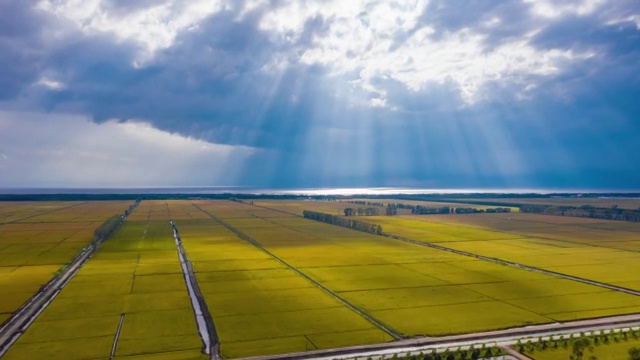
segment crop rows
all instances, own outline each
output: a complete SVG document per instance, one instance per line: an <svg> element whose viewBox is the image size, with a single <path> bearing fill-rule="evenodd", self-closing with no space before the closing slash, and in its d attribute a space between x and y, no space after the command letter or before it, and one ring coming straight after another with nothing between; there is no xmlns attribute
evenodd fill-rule
<svg viewBox="0 0 640 360"><path fill-rule="evenodd" d="M0 324L4 321L30 298L64 265L71 261L93 238L94 230L107 219L115 214L122 213L131 204L127 202L52 203L44 202L42 203L3 203L0 207L0 263Z"/></svg>
<svg viewBox="0 0 640 360"><path fill-rule="evenodd" d="M548 270L636 290L640 290L640 229L640 224L625 223L620 228L615 226L621 222L586 219L571 219L553 216L522 214L483 214L485 215L421 217L380 217L370 221L381 224L386 233L437 244L450 248L502 259Z"/></svg>
<svg viewBox="0 0 640 360"><path fill-rule="evenodd" d="M118 358L205 359L169 223L170 218L176 225L217 331L222 357L231 358L286 353L392 341L392 336L441 336L635 312L640 312L640 297L405 242L304 219L297 215L300 208L318 211L332 207L336 213L344 204L333 202L292 202L262 201L253 206L235 201L143 201L121 228L80 271L6 355L6 359L34 358L99 359ZM484 219L478 215L369 217L365 220L380 223L386 232L452 247L476 246L477 253L497 251L494 244L520 244L523 250L498 254L523 260L534 257L567 267L583 263L581 258L618 250L591 244L595 239L570 241L534 237L526 232L541 230L540 222L546 218L527 214L483 214ZM603 224L546 224L546 232L567 227L599 232ZM521 222L518 228L507 215ZM53 217L55 212L38 215ZM537 253L548 247L549 252Z"/></svg>
<svg viewBox="0 0 640 360"><path fill-rule="evenodd" d="M449 253L307 220L277 212L239 203L223 202L206 202L199 206L258 242L266 249L385 324L407 336L420 335L433 336L510 327L640 311L640 299L633 296L532 272L510 268ZM236 264L250 264L270 273L277 271L270 266L281 266L257 253L260 258L249 261L245 259L231 260L223 266L220 262L201 264L200 271L221 272ZM230 235L218 224L202 230L195 236L203 241L196 253L214 252L217 247L206 245L208 239L223 233ZM239 303L235 299L210 305L216 322L222 309L234 312ZM183 233L183 239L188 247L191 240L189 233ZM221 335L222 347L225 348L225 337Z"/></svg>
<svg viewBox="0 0 640 360"><path fill-rule="evenodd" d="M202 344L199 336L176 251L171 228L166 217L167 209L165 202L144 202L134 213L148 217L161 218L163 212L166 218L149 221L128 221L114 234L61 292L2 359L22 359L26 357L37 359L89 359L134 358L139 355L160 354L159 358L193 359L204 358L200 352Z"/></svg>

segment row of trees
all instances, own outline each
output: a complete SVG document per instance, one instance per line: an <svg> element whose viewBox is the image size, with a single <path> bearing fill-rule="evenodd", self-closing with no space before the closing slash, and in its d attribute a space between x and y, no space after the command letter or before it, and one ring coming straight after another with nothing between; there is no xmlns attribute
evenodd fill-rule
<svg viewBox="0 0 640 360"><path fill-rule="evenodd" d="M108 219L102 224L94 231L94 241L101 241L105 239L116 229L123 219L122 215L116 214L118 215L114 215Z"/></svg>
<svg viewBox="0 0 640 360"><path fill-rule="evenodd" d="M626 209L621 209L616 206L609 208L595 207L587 205L578 207L570 206L538 205L531 205L527 204L521 206L520 211L524 213L529 213L564 216L581 217L601 219L612 220L636 222L640 222L640 209L636 210Z"/></svg>
<svg viewBox="0 0 640 360"><path fill-rule="evenodd" d="M371 208L345 208L344 211L345 216L375 216L379 215L378 209L373 207Z"/></svg>
<svg viewBox="0 0 640 360"><path fill-rule="evenodd" d="M515 345L515 349L519 352L525 354L532 354L536 352L561 348L572 350L569 360L578 360L585 359L588 353L593 353L596 346L618 343L631 340L636 342L640 337L640 331L630 330L612 333L602 333L598 335L586 336L582 332L578 337L557 339L546 339L538 338L535 342L530 340L525 343L519 342ZM640 360L640 349L635 347L628 350L629 360ZM596 356L589 356L588 359L594 359Z"/></svg>
<svg viewBox="0 0 640 360"><path fill-rule="evenodd" d="M139 199L137 199L133 204L132 203L126 211L125 209L124 216L126 217L140 204L141 200Z"/></svg>
<svg viewBox="0 0 640 360"><path fill-rule="evenodd" d="M488 346L484 345L477 347L472 346L467 349L447 349L439 352L435 349L425 352L421 352L417 354L412 354L408 353L404 355L400 354L395 354L389 359L396 360L473 360L490 358L505 355L504 350L496 346ZM371 358L366 359L371 360Z"/></svg>
<svg viewBox="0 0 640 360"><path fill-rule="evenodd" d="M136 207L140 204L141 200L138 199L125 210L123 215L118 214L114 215L109 218L94 231L94 242L100 242L102 241L112 234L126 217L135 210Z"/></svg>
<svg viewBox="0 0 640 360"><path fill-rule="evenodd" d="M373 202L354 200L350 200L345 202L356 205L369 206L374 206L383 207L387 206L383 203L379 202Z"/></svg>
<svg viewBox="0 0 640 360"><path fill-rule="evenodd" d="M453 213L458 214L485 213L506 213L511 212L511 209L506 207L502 207L483 209L464 207L459 207L453 208L448 206L438 207L431 207L419 205L414 205L398 203L389 203L387 209L391 208L398 209L406 209L411 210L412 214L426 215L439 214L449 214ZM397 210L392 212L394 216L397 212ZM388 210L386 215L392 215Z"/></svg>
<svg viewBox="0 0 640 360"><path fill-rule="evenodd" d="M511 208L506 208L498 207L496 208L479 209L475 208L455 208L455 213L458 214L481 213L509 213L511 212Z"/></svg>
<svg viewBox="0 0 640 360"><path fill-rule="evenodd" d="M357 220L350 219L330 214L306 210L304 210L303 213L304 218L318 221L323 222L334 225L342 226L348 228L356 230L370 233L375 234L382 234L382 227L378 225L368 223Z"/></svg>

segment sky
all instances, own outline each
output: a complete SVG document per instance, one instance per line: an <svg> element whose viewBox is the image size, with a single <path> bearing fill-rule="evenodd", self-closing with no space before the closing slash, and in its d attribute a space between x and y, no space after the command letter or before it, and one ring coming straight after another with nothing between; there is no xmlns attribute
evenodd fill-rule
<svg viewBox="0 0 640 360"><path fill-rule="evenodd" d="M640 3L636 0L514 0L494 1L472 0L323 0L0 0L0 188L35 187L239 186L269 188L355 187L592 189L597 190L640 190Z"/></svg>

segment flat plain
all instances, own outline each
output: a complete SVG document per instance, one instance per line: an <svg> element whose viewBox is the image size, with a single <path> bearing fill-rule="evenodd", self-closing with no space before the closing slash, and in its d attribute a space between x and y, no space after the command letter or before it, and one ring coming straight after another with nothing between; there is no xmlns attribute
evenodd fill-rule
<svg viewBox="0 0 640 360"><path fill-rule="evenodd" d="M213 201L202 207L214 214L225 215L225 207L234 212L234 217L222 220L257 242L276 256L404 336L425 335L431 336L511 327L579 318L636 312L640 311L640 301L638 297L554 277L508 267L455 254L312 221L295 216L303 206L310 210L320 211L332 206L338 210L344 205L336 202L296 202L262 201L253 203L262 206L264 213L254 206L237 203L218 204ZM389 218L393 222L397 217L360 217L363 222ZM263 207L291 212L292 216L274 212Z"/></svg>
<svg viewBox="0 0 640 360"><path fill-rule="evenodd" d="M548 198L490 198L472 199L468 198L462 199L454 199L457 201L472 203L475 201L483 203L510 204L516 205L519 204L546 205L569 206L573 206L578 207L586 205L597 207L604 207L609 208L613 206L616 206L622 209L630 209L635 210L640 209L640 199L636 198L590 197L552 197Z"/></svg>
<svg viewBox="0 0 640 360"><path fill-rule="evenodd" d="M0 324L4 321L30 298L59 271L61 267L70 262L93 238L95 229L111 216L123 213L133 202L0 202Z"/></svg>
<svg viewBox="0 0 640 360"><path fill-rule="evenodd" d="M300 216L305 209L341 215L351 204L332 201L288 201L264 200L244 203L230 201L174 200L166 201L143 201L113 236L96 253L3 358L94 359L205 359L169 221L174 220L214 323L223 358L238 358L388 342L400 337L449 335L640 312L640 297L553 276L502 265L416 244L305 219ZM386 234L508 260L631 288L639 288L638 227L633 223L512 213L502 214L363 216L356 219L381 225ZM80 223L87 223L88 209L73 203L56 203L11 213L1 228L29 220L27 228L45 233L37 224L62 216L56 212L79 208ZM27 239L15 231L6 239ZM16 266L2 266L1 270L10 274Z"/></svg>
<svg viewBox="0 0 640 360"><path fill-rule="evenodd" d="M3 359L23 359L27 357L35 359L134 359L140 356L153 356L158 358L205 359L201 352L202 344L198 333L169 222L168 208L166 202L144 202L135 210L133 220L128 220L99 250L10 349ZM119 336L116 342L116 334L120 328Z"/></svg>

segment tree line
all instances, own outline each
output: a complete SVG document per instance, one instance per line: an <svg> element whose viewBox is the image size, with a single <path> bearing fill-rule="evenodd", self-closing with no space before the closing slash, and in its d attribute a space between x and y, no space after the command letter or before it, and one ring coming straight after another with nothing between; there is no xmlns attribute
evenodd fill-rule
<svg viewBox="0 0 640 360"><path fill-rule="evenodd" d="M124 216L121 215L117 214L112 216L97 228L95 229L94 234L94 241L98 242L103 240L107 238L118 226L121 222Z"/></svg>
<svg viewBox="0 0 640 360"><path fill-rule="evenodd" d="M345 216L375 216L379 215L378 209L376 208L345 208L344 211Z"/></svg>
<svg viewBox="0 0 640 360"><path fill-rule="evenodd" d="M524 213L530 213L550 215L565 216L580 217L611 220L635 222L640 222L640 209L636 210L628 209L621 209L616 206L610 208L596 207L588 205L584 205L579 207L569 206L541 205L531 205L527 204L520 207L520 211Z"/></svg>
<svg viewBox="0 0 640 360"><path fill-rule="evenodd" d="M359 200L350 200L345 202L357 205L370 206L374 206L383 207L387 206L383 203L379 202L357 201Z"/></svg>
<svg viewBox="0 0 640 360"><path fill-rule="evenodd" d="M382 234L382 227L378 225L372 224L357 220L347 218L330 214L306 210L303 210L303 217L309 219L356 230L370 233L375 234Z"/></svg>
<svg viewBox="0 0 640 360"><path fill-rule="evenodd" d="M536 352L541 352L560 349L572 349L568 360L597 359L594 355L588 356L594 352L595 347L632 341L635 342L640 338L640 331L630 329L626 331L613 332L587 336L583 333L576 337L556 339L543 338L539 337L536 342L530 339L525 343L519 341L514 347L515 350L523 354L532 355ZM628 348L629 360L640 360L640 348L636 347Z"/></svg>
<svg viewBox="0 0 640 360"><path fill-rule="evenodd" d="M390 208L395 209L410 209L412 214L424 215L443 214L460 214L485 213L507 213L511 212L511 208L505 207L500 207L484 209L471 208L467 207L459 207L453 208L448 206L438 207L431 207L419 205L414 205L399 203L389 203L387 206L387 210ZM387 212L387 215L393 215L397 214L397 210Z"/></svg>

